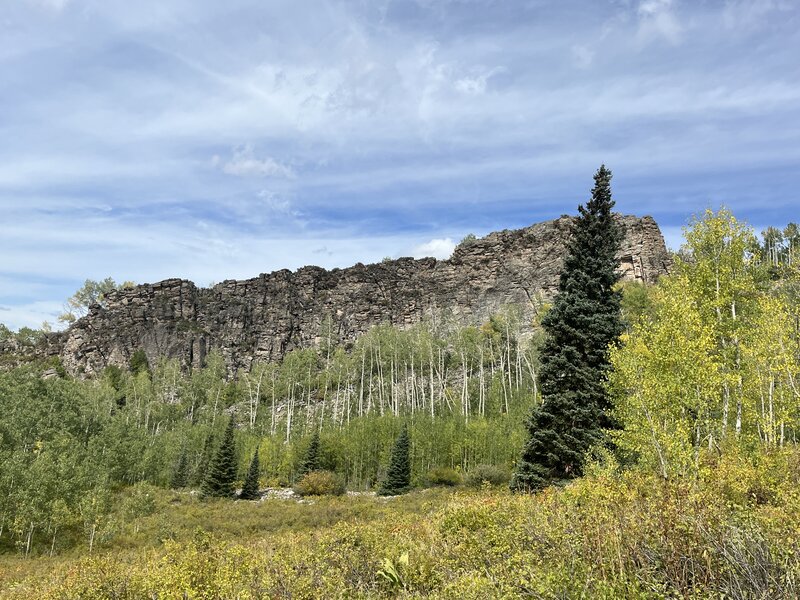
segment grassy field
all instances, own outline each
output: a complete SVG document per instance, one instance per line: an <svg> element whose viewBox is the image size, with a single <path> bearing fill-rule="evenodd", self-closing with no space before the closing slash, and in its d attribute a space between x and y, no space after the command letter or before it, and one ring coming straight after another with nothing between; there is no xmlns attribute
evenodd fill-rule
<svg viewBox="0 0 800 600"><path fill-rule="evenodd" d="M477 598L796 598L800 592L800 461L796 454L784 453L761 459L758 465L741 459L707 464L698 479L666 482L648 474L597 467L582 480L532 496L514 495L502 490L430 489L388 499L366 496L249 502L203 502L188 494L159 492L152 514L121 526L92 556L78 550L57 557L25 559L6 555L0 559L0 589L4 598Z"/></svg>

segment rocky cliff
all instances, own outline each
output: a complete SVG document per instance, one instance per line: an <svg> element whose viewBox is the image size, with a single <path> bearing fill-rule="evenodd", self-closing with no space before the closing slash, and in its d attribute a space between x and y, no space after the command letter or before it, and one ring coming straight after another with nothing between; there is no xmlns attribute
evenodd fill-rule
<svg viewBox="0 0 800 600"><path fill-rule="evenodd" d="M492 233L466 246L458 247L449 260L402 258L394 261L330 270L307 266L294 272L283 270L241 281L228 280L205 290L178 278L118 291L108 298L105 307L94 305L89 314L50 340L50 351L59 355L68 372L93 374L112 364L126 366L135 350L143 349L151 362L162 356L177 358L186 366L200 366L211 349L219 350L232 370L247 369L254 360L278 360L289 350L317 344L325 322L333 325L335 335L346 343L376 324L386 323L401 327L411 326L430 314L446 311L463 323L479 323L506 304L520 304L527 317L533 313L535 298L550 299L556 290L572 218L564 217L525 228ZM671 261L658 226L651 217L620 217L627 231L620 255L620 269L625 277L650 283L669 270Z"/></svg>

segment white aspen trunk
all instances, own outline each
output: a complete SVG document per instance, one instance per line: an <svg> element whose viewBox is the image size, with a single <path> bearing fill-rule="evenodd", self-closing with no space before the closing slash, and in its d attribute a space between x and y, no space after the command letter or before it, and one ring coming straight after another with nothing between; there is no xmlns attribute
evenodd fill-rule
<svg viewBox="0 0 800 600"><path fill-rule="evenodd" d="M775 381L774 376L770 376L768 398L769 410L769 429L770 445L775 446L775 432L774 409L774 402L773 404L774 395Z"/></svg>
<svg viewBox="0 0 800 600"><path fill-rule="evenodd" d="M26 559L29 555L31 546L32 535L35 527L33 520L30 524L30 527L27 536L27 538L25 555Z"/></svg>
<svg viewBox="0 0 800 600"><path fill-rule="evenodd" d="M481 416L485 416L485 412L484 371L484 353L483 344L481 343L479 350L479 390L478 403L479 401L478 411Z"/></svg>
<svg viewBox="0 0 800 600"><path fill-rule="evenodd" d="M294 405L294 382L291 382L291 386L290 393L287 405L286 428L286 435L285 442L288 443L290 439L291 424Z"/></svg>
<svg viewBox="0 0 800 600"><path fill-rule="evenodd" d="M276 399L275 386L277 373L273 371L273 375L271 379L271 415L270 430L270 434L274 436L276 432Z"/></svg>
<svg viewBox="0 0 800 600"><path fill-rule="evenodd" d="M730 396L730 392L729 387L727 382L723 382L723 419L721 437L724 439L726 436L728 425L729 414Z"/></svg>
<svg viewBox="0 0 800 600"><path fill-rule="evenodd" d="M359 417L363 416L364 408L364 379L365 365L366 353L362 351L361 379L360 377L359 403ZM349 423L349 416L348 420Z"/></svg>
<svg viewBox="0 0 800 600"><path fill-rule="evenodd" d="M411 410L412 416L415 411L416 399L416 382L414 364L414 356L412 351L411 358L411 371L410 375L411 387L410 391L411 399Z"/></svg>
<svg viewBox="0 0 800 600"><path fill-rule="evenodd" d="M767 416L765 398L763 388L763 379L760 370L757 368L757 377L759 381L759 389L761 412L761 422L759 425L759 436L763 444L769 444L769 435L768 431L769 427L766 426L769 425ZM765 424L762 432L761 423Z"/></svg>
<svg viewBox="0 0 800 600"><path fill-rule="evenodd" d="M398 401L396 388L395 381L395 366L394 357L390 362L390 392L389 399L391 403L392 409L394 416L398 416Z"/></svg>
<svg viewBox="0 0 800 600"><path fill-rule="evenodd" d="M217 393L215 398L214 407L212 415L212 428L214 426L217 414L217 408L219 399L221 392L221 388L217 388Z"/></svg>
<svg viewBox="0 0 800 600"><path fill-rule="evenodd" d="M337 380L337 387L334 400L333 407L333 414L332 419L334 424L336 424L340 414L340 401L341 379L340 375Z"/></svg>
<svg viewBox="0 0 800 600"><path fill-rule="evenodd" d="M377 351L378 381L378 397L380 405L380 413L382 417L384 413L384 390L385 382L384 377L381 350L381 345L379 341Z"/></svg>
<svg viewBox="0 0 800 600"><path fill-rule="evenodd" d="M507 319L506 322L506 342L507 364L507 371L508 385L509 391L513 389L513 386L511 376L512 367L511 350L510 332ZM506 399L506 412L508 412L508 403Z"/></svg>
<svg viewBox="0 0 800 600"><path fill-rule="evenodd" d="M467 381L466 358L464 352L460 351L460 355L462 370L462 382L461 405L461 412L463 416L467 417L466 407L467 385Z"/></svg>
<svg viewBox="0 0 800 600"><path fill-rule="evenodd" d="M370 350L370 361L369 384L367 398L367 413L371 412L372 408L372 382L374 369L373 352L371 347Z"/></svg>
<svg viewBox="0 0 800 600"><path fill-rule="evenodd" d="M434 377L433 354L433 349L431 344L430 349L430 363L429 361L430 373L429 381L430 385L430 396L429 400L430 404L430 409L431 417L434 417Z"/></svg>

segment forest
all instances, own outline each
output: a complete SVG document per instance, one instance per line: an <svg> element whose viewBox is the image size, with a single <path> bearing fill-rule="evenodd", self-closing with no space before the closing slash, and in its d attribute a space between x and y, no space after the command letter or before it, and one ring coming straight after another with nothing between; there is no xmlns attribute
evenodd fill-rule
<svg viewBox="0 0 800 600"><path fill-rule="evenodd" d="M378 325L347 350L328 334L316 348L291 351L281 363L260 363L231 377L213 352L202 369L184 372L174 360L151 364L138 352L126 368L111 367L94 379L70 378L56 362L15 364L0 371L0 569L0 590L9 597L208 598L307 597L674 597L789 598L800 592L800 234L796 225L768 229L761 237L724 208L692 219L672 273L655 284L618 283L622 333L607 351L609 370L601 384L611 403L602 443L590 446L579 474L532 495L507 490L543 400L540 378L545 337L539 324L554 308L542 301L531 336L511 305L479 326L460 327L447 313L405 330ZM231 422L238 488L256 458L258 488L288 488L300 482L311 445L318 445L318 470L334 473L351 495L254 502L204 498L198 491ZM408 431L412 494L388 501L366 494L384 482L395 439ZM2 329L0 335L35 344L37 332Z"/></svg>

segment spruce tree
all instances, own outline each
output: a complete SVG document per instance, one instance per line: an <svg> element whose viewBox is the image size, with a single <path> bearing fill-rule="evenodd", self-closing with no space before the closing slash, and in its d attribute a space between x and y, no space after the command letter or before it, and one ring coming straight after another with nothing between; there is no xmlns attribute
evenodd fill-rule
<svg viewBox="0 0 800 600"><path fill-rule="evenodd" d="M171 488L176 489L185 488L188 484L188 458L185 446L182 450L171 481Z"/></svg>
<svg viewBox="0 0 800 600"><path fill-rule="evenodd" d="M526 424L529 435L511 484L512 490L535 491L554 481L581 476L586 451L603 440L603 430L614 427L605 382L609 368L608 349L624 330L620 310L620 293L613 288L619 279L617 254L624 232L612 215L611 173L603 164L594 176L595 183L589 203L579 207L579 216L575 218L557 294L551 309L541 321L545 336L541 352L541 366L539 376L542 403L534 408Z"/></svg>
<svg viewBox="0 0 800 600"><path fill-rule="evenodd" d="M231 417L220 444L212 461L208 472L202 486L202 496L223 497L232 497L234 490L234 484L237 474L237 465L234 438L234 427L233 418Z"/></svg>
<svg viewBox="0 0 800 600"><path fill-rule="evenodd" d="M404 426L393 447L389 466L386 477L378 492L379 495L396 495L406 493L410 488L411 473L410 450L410 440L407 426Z"/></svg>
<svg viewBox="0 0 800 600"><path fill-rule="evenodd" d="M241 491L238 498L245 500L256 500L260 499L259 486L259 456L258 449L256 449L250 464L248 472Z"/></svg>
<svg viewBox="0 0 800 600"><path fill-rule="evenodd" d="M321 457L319 432L315 431L313 435L306 453L306 455L300 467L299 475L302 476L310 472L320 470Z"/></svg>
<svg viewBox="0 0 800 600"><path fill-rule="evenodd" d="M214 437L213 433L209 433L204 442L203 448L201 452L200 459L197 468L192 477L192 484L201 486L208 474L208 470L213 456L214 444Z"/></svg>

